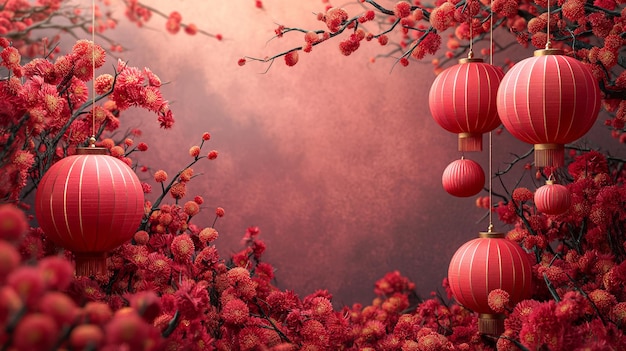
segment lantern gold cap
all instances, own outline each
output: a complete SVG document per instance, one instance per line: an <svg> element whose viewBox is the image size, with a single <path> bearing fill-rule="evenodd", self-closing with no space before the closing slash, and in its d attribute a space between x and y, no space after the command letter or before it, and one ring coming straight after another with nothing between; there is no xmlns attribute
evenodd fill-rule
<svg viewBox="0 0 626 351"><path fill-rule="evenodd" d="M490 223L488 229L488 231L484 232L479 232L479 238L504 238L505 236L506 235L502 232L497 232L493 230L494 227L492 223Z"/></svg>
<svg viewBox="0 0 626 351"><path fill-rule="evenodd" d="M107 155L107 149L102 147L78 147L76 150L76 154L79 155Z"/></svg>
<svg viewBox="0 0 626 351"><path fill-rule="evenodd" d="M564 55L564 51L560 49L546 48L547 49L542 49L534 51L534 55L535 57L539 56L554 55Z"/></svg>
<svg viewBox="0 0 626 351"><path fill-rule="evenodd" d="M467 57L469 58L465 58L459 59L459 63L462 64L476 62L484 62L483 59L479 58Z"/></svg>

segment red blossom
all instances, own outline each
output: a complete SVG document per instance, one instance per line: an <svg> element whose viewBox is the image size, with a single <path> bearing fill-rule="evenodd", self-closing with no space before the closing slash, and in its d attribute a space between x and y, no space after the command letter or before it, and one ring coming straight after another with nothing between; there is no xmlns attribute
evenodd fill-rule
<svg viewBox="0 0 626 351"><path fill-rule="evenodd" d="M293 66L296 64L297 64L299 58L298 51L296 50L292 50L284 56L284 59L287 66Z"/></svg>
<svg viewBox="0 0 626 351"><path fill-rule="evenodd" d="M197 34L198 30L198 29L196 25L192 23L190 23L186 25L184 29L186 34L193 35Z"/></svg>
<svg viewBox="0 0 626 351"><path fill-rule="evenodd" d="M137 313L134 309L123 309L117 311L110 322L105 326L106 344L111 347L125 345L130 349L144 349L144 344L149 338L151 326L144 321Z"/></svg>
<svg viewBox="0 0 626 351"><path fill-rule="evenodd" d="M21 266L7 276L6 284L15 290L15 291L26 304L33 307L46 290L46 285L40 270L36 267L28 266Z"/></svg>
<svg viewBox="0 0 626 351"><path fill-rule="evenodd" d="M140 152L144 152L148 150L148 145L146 143L142 142L140 142L137 146L137 150L142 151Z"/></svg>
<svg viewBox="0 0 626 351"><path fill-rule="evenodd" d="M408 17L411 13L411 5L409 2L405 1L398 1L394 6L394 15L399 18L403 18Z"/></svg>
<svg viewBox="0 0 626 351"><path fill-rule="evenodd" d="M160 122L160 126L165 129L168 129L172 127L174 123L173 113L169 109L159 114L158 121Z"/></svg>
<svg viewBox="0 0 626 351"><path fill-rule="evenodd" d="M348 14L344 9L340 8L330 8L326 13L324 18L327 26L329 30L333 33L338 31L343 23L348 19Z"/></svg>
<svg viewBox="0 0 626 351"><path fill-rule="evenodd" d="M455 10L454 4L450 2L445 2L433 10L430 15L430 22L433 27L437 30L441 32L452 26L454 23L454 19L453 14Z"/></svg>
<svg viewBox="0 0 626 351"><path fill-rule="evenodd" d="M13 346L19 350L45 350L52 349L56 342L58 333L61 331L51 316L41 313L32 313L26 315L20 319L13 333Z"/></svg>
<svg viewBox="0 0 626 351"><path fill-rule="evenodd" d="M514 189L512 197L514 201L520 203L532 200L533 198L533 194L529 189L522 187Z"/></svg>
<svg viewBox="0 0 626 351"><path fill-rule="evenodd" d="M40 273L44 280L44 282L48 288L62 291L66 290L70 285L74 276L74 268L71 262L69 262L66 258L58 256L49 256L39 260L39 265Z"/></svg>
<svg viewBox="0 0 626 351"><path fill-rule="evenodd" d="M502 313L509 309L509 300L510 296L509 293L501 289L495 289L490 292L488 296L488 305L494 312L498 313Z"/></svg>
<svg viewBox="0 0 626 351"><path fill-rule="evenodd" d="M79 350L83 350L92 347L98 348L101 347L105 338L104 333L100 327L96 325L92 324L83 324L75 327L71 332L69 336L69 343L72 348Z"/></svg>
<svg viewBox="0 0 626 351"><path fill-rule="evenodd" d="M13 271L18 267L21 262L21 258L19 253L15 247L7 242L2 240L0 243L0 283L4 284L6 277Z"/></svg>
<svg viewBox="0 0 626 351"><path fill-rule="evenodd" d="M244 324L247 320L249 316L249 309L246 303L239 299L232 299L226 303L222 311L221 316L227 324L240 325Z"/></svg>
<svg viewBox="0 0 626 351"><path fill-rule="evenodd" d="M200 153L200 147L198 146L192 146L189 150L189 155L193 157L198 157Z"/></svg>
<svg viewBox="0 0 626 351"><path fill-rule="evenodd" d="M162 170L159 170L155 172L154 176L154 180L158 183L162 183L166 181L167 179L167 174L166 172Z"/></svg>
<svg viewBox="0 0 626 351"><path fill-rule="evenodd" d="M148 233L146 231L142 230L141 230L139 231L138 231L134 234L133 239L137 245L146 245L149 241L150 237Z"/></svg>
<svg viewBox="0 0 626 351"><path fill-rule="evenodd" d="M205 244L213 241L217 239L219 235L217 231L214 228L208 227L200 231L198 235L201 242Z"/></svg>
<svg viewBox="0 0 626 351"><path fill-rule="evenodd" d="M74 301L70 299L68 295L57 291L49 291L43 296L39 302L39 311L53 318L57 326L69 326L75 323L79 314L79 310Z"/></svg>
<svg viewBox="0 0 626 351"><path fill-rule="evenodd" d="M0 205L0 239L10 241L18 239L25 233L28 228L28 223L24 212L13 205L8 204ZM26 161L26 169L30 168L30 161Z"/></svg>
<svg viewBox="0 0 626 351"><path fill-rule="evenodd" d="M193 241L188 234L182 234L175 237L171 244L170 249L174 257L174 259L180 262L186 262L190 261L195 251L195 247Z"/></svg>
<svg viewBox="0 0 626 351"><path fill-rule="evenodd" d="M184 208L185 213L186 213L190 216L195 216L200 210L199 205L194 201L189 201L185 203Z"/></svg>

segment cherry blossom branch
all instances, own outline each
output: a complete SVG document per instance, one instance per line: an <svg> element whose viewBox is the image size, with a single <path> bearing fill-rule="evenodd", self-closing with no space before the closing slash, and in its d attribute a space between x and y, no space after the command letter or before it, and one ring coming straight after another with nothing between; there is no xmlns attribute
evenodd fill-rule
<svg viewBox="0 0 626 351"><path fill-rule="evenodd" d="M209 37L215 38L219 40L223 39L221 34L213 34L201 29L196 28L195 25L185 23L181 22L180 25L183 28L193 28L193 31ZM161 11L154 7L145 4L141 2L136 2L137 6L140 6L161 17L169 20L170 16ZM128 6L130 1L124 0L122 1Z"/></svg>

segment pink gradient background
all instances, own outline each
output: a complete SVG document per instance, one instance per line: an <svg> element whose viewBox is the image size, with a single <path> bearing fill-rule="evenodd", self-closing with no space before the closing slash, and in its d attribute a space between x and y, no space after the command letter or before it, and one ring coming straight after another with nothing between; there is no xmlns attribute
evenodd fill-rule
<svg viewBox="0 0 626 351"><path fill-rule="evenodd" d="M264 57L301 44L303 36L298 34L269 42L277 23L312 28L322 28L312 13L324 9L320 0L263 0L266 10L256 9L252 0L220 1L150 1L164 12L179 9L185 22L195 22L201 29L225 35L222 42L201 36L169 35L162 30L163 21L155 18L148 29L138 30L124 21L114 35L130 49L122 57L134 66L148 66L169 84L162 88L175 113L176 123L172 131L159 130L154 116L139 111L123 115L123 127L141 127L150 148L140 161L174 174L189 160L188 148L199 142L202 132L209 131L213 137L205 151L215 148L220 152L218 159L194 167L201 176L191 182L189 199L196 194L204 195L206 207L193 222L204 227L213 221L213 208L223 206L227 215L216 224L220 235L217 245L223 255L240 250L240 239L248 226L259 226L268 248L265 259L275 266L278 286L305 295L320 289L329 289L338 304L370 303L375 281L394 269L414 280L422 297L439 288L452 256L459 246L487 228L488 221L478 222L486 213L474 206L474 198L456 199L443 191L440 176L447 164L461 156L456 150L456 136L441 129L429 115L427 96L434 77L429 61L392 69L394 59L380 59L373 65L368 59L381 51L377 43L366 43L349 58L338 53L338 40L315 47L310 54L300 53L300 63L288 68L280 58L265 75L266 65L253 61L240 68L236 60L245 55ZM511 159L509 152L521 154L530 148L508 136L494 136L494 169L503 168L503 162ZM488 152L467 155L482 164L487 174ZM516 178L506 184L512 189ZM529 56L531 49L520 56Z"/></svg>

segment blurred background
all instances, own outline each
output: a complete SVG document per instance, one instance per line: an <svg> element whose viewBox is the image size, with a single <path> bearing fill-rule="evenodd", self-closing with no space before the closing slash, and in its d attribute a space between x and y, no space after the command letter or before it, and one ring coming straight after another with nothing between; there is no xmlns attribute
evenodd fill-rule
<svg viewBox="0 0 626 351"><path fill-rule="evenodd" d="M145 134L136 140L148 143L150 151L134 157L154 171L160 168L173 175L191 160L187 150L200 142L202 132L209 131L213 137L204 151L219 150L218 160L201 162L194 169L196 174L203 173L189 184L187 200L202 194L206 206L193 222L202 227L212 224L215 206L223 207L227 214L215 225L220 234L217 245L223 257L241 249L240 240L248 226L258 226L268 249L263 259L275 265L277 286L304 296L318 289L330 290L337 305L372 302L374 282L395 269L415 282L420 296L440 288L452 255L460 245L487 229L486 211L475 206L475 197L462 199L449 196L441 186L441 173L450 162L460 157L455 136L440 128L429 115L428 93L435 76L430 57L402 68L393 58L378 58L373 64L369 59L382 52L378 42L365 43L348 58L340 54L337 40L314 47L311 53L300 52L298 64L289 68L280 57L272 66L252 61L241 67L236 63L242 56L266 57L304 43L302 33L271 40L277 24L312 29L324 28L314 15L326 5L319 0L263 0L264 9L257 9L251 0L211 1L155 1L149 3L165 13L178 9L185 23L192 23L209 32L223 34L222 42L202 35L166 34L161 19L154 19L142 30L124 20L110 35L129 49L119 56L133 66L150 67L167 85L162 89L175 114L176 122L172 130L159 130L155 116L136 110L122 114L122 128L141 128ZM493 136L493 169L504 169L507 162L531 148L509 136L506 132ZM511 191L521 176L530 184L536 171L522 172L521 167L504 183ZM479 162L488 173L488 139L485 135L484 152L465 155ZM497 65L507 58L520 59L532 55L532 49L518 49L494 60ZM607 139L600 120L595 130L601 131L598 139ZM497 231L507 230L494 216ZM591 135L581 143L595 144ZM498 181L496 191L504 191ZM149 175L139 175L148 181Z"/></svg>

